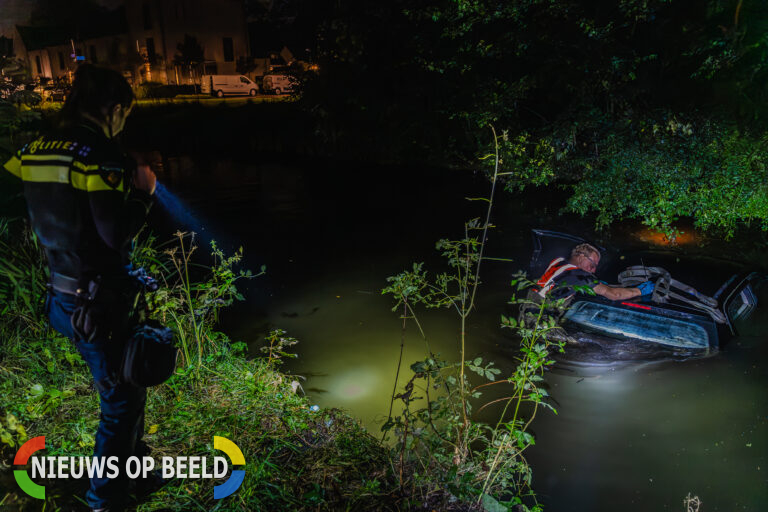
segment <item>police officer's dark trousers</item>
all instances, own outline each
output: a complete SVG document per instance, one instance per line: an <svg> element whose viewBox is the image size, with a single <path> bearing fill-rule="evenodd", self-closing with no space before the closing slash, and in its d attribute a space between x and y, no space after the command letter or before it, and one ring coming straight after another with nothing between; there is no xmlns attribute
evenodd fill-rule
<svg viewBox="0 0 768 512"><path fill-rule="evenodd" d="M144 456L148 451L141 440L144 429L144 412L147 389L120 382L118 378L125 339L102 339L98 337L90 342L75 338L70 320L77 300L73 295L51 292L47 300L46 308L51 326L63 335L73 340L82 357L90 369L97 390L100 396L101 412L99 425L95 438L94 457L118 457L119 477L112 479L104 477L91 479L89 490L86 495L87 502L93 508L120 508L128 498L128 482L124 465L129 456Z"/></svg>

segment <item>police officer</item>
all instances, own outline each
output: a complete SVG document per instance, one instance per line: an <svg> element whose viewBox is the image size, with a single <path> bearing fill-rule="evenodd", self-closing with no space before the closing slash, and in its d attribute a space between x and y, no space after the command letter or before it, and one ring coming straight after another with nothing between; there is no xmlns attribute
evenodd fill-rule
<svg viewBox="0 0 768 512"><path fill-rule="evenodd" d="M96 511L121 509L128 494L128 481L123 468L127 457L146 455L146 447L142 441L146 388L126 383L118 378L129 320L137 292L129 275L129 251L132 240L143 224L153 201L156 178L149 166L137 166L121 149L115 138L121 131L131 111L134 97L130 86L120 74L111 70L84 65L77 70L71 92L62 110L58 128L43 134L23 148L5 164L5 169L22 182L32 227L45 250L51 274L46 310L52 326L73 341L90 370L100 397L101 411L99 426L95 438L94 457L118 457L122 475L115 479L93 478L86 496L88 504Z"/></svg>

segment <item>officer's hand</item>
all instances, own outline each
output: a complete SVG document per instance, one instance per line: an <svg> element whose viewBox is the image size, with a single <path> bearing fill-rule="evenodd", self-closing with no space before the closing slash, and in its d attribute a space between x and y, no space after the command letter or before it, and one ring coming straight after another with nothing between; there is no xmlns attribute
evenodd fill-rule
<svg viewBox="0 0 768 512"><path fill-rule="evenodd" d="M141 164L137 166L137 168L134 177L134 187L138 190L144 191L151 195L154 194L157 180L155 173L152 170L149 165Z"/></svg>
<svg viewBox="0 0 768 512"><path fill-rule="evenodd" d="M655 287L654 283L650 281L646 281L638 285L637 287L640 291L642 296L646 295L649 295L653 293Z"/></svg>

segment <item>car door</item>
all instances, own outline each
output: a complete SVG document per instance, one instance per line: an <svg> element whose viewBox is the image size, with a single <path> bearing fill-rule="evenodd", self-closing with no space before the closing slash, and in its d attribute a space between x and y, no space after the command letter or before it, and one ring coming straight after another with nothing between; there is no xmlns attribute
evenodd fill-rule
<svg viewBox="0 0 768 512"><path fill-rule="evenodd" d="M529 266L528 273L529 278L536 279L543 274L546 269L553 260L560 257L569 259L571 250L577 245L588 242L600 251L601 257L598 270L604 268L607 259L606 256L607 251L602 247L577 236L560 232L538 229L532 229L533 243L533 250Z"/></svg>
<svg viewBox="0 0 768 512"><path fill-rule="evenodd" d="M239 86L240 86L239 90L240 94L244 94L248 96L251 84L251 83L246 77L240 76L239 79Z"/></svg>

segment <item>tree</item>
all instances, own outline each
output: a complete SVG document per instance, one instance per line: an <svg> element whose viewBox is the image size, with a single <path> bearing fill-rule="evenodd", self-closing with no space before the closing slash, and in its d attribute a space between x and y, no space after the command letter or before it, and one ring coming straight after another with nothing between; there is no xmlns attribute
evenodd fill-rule
<svg viewBox="0 0 768 512"><path fill-rule="evenodd" d="M177 52L174 58L174 64L184 68L188 71L190 78L194 80L194 71L202 65L204 61L204 50L195 37L185 33L183 42L177 45Z"/></svg>
<svg viewBox="0 0 768 512"><path fill-rule="evenodd" d="M657 229L672 232L679 216L692 217L698 226L731 235L741 223L755 221L768 228L768 199L761 184L768 178L764 154L766 149L765 121L768 114L768 4L751 0L478 0L399 0L389 4L343 1L336 3L322 29L323 54L333 61L334 73L346 65L361 88L346 91L346 104L356 104L382 119L392 118L392 126L420 125L422 133L439 134L437 141L407 132L423 147L438 148L433 154L454 150L452 161L470 165L487 150L478 135L489 122L504 130L503 159L507 189L564 184L574 193L567 207L581 213L596 211L598 227L622 218L637 218ZM400 84L406 83L413 99L391 94L387 99L404 106L385 110L366 90L375 83L391 83L393 75ZM717 193L726 184L738 183L727 195Z"/></svg>

